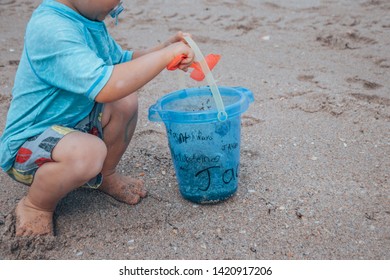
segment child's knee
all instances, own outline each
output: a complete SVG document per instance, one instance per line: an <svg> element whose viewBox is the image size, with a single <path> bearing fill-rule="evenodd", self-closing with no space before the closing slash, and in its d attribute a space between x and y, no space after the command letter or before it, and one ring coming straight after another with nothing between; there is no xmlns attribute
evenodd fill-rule
<svg viewBox="0 0 390 280"><path fill-rule="evenodd" d="M138 97L136 94L133 94L114 102L105 105L105 108L103 112L102 123L103 129L110 123L114 123L119 126L123 125L127 125L131 121L136 122L138 115Z"/></svg>
<svg viewBox="0 0 390 280"><path fill-rule="evenodd" d="M97 165L97 170L98 168L100 172L99 166L102 166L104 162L107 155L107 148L105 144L100 138L95 137L94 141L91 141L88 146L84 147L85 148L83 152L83 154L81 158L87 161L90 166L94 164Z"/></svg>
<svg viewBox="0 0 390 280"><path fill-rule="evenodd" d="M123 117L124 115L126 119L131 119L137 116L138 114L138 97L136 94L132 94L122 99L118 102L118 113L119 111Z"/></svg>
<svg viewBox="0 0 390 280"><path fill-rule="evenodd" d="M101 172L103 165L107 155L107 148L104 142L100 138L94 137L86 144L82 144L76 149L74 151L72 155L70 155L70 164L74 165L73 166L75 176L90 178L95 176Z"/></svg>

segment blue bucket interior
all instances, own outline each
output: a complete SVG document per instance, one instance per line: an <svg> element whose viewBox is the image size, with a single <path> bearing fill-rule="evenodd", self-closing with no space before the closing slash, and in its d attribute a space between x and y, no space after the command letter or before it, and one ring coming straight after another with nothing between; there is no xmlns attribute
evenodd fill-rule
<svg viewBox="0 0 390 280"><path fill-rule="evenodd" d="M218 111L209 87L192 88L188 88L173 92L160 98L154 105L149 108L149 120L156 121L186 123L194 123L213 122L218 120ZM241 87L218 87L223 101L228 118L239 115L246 111L250 103L254 100L252 92L245 88Z"/></svg>

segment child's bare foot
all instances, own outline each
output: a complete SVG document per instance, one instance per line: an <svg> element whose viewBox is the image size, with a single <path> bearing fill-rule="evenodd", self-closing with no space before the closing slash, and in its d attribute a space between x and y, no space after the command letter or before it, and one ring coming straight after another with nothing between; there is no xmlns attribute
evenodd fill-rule
<svg viewBox="0 0 390 280"><path fill-rule="evenodd" d="M53 235L53 212L38 209L32 205L26 196L20 200L15 210L16 220L16 236L28 236L49 235Z"/></svg>
<svg viewBox="0 0 390 280"><path fill-rule="evenodd" d="M104 176L103 184L98 189L102 191L122 202L132 205L136 204L143 198L147 196L147 192L144 187L144 181L125 176L120 175L116 173L114 173L105 177Z"/></svg>

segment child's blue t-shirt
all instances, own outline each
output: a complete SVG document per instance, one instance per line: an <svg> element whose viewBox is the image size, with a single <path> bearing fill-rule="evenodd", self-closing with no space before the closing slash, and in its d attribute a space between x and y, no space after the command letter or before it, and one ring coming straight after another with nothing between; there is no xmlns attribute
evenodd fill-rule
<svg viewBox="0 0 390 280"><path fill-rule="evenodd" d="M52 125L58 125L73 127L90 113L95 103L95 98L109 80L113 69L113 65L131 60L132 56L132 51L123 51L108 33L104 22L90 21L65 5L53 0L45 0L34 12L27 26L23 52L16 75L12 94L13 96L8 113L6 125L0 143L0 165L5 172L12 167L17 152L26 140L41 133Z"/></svg>

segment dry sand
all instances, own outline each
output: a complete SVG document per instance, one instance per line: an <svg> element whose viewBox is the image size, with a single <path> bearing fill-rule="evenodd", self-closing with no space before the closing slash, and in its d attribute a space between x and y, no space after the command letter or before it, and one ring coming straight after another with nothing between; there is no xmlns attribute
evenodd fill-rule
<svg viewBox="0 0 390 280"><path fill-rule="evenodd" d="M55 213L56 238L15 238L12 210L28 189L0 173L0 259L390 259L390 253L390 141L390 81L390 2L383 0L262 1L254 0L182 0L179 5L167 0L124 1L128 9L121 15L119 25L115 27L111 20L106 21L110 31L123 47L136 49L150 46L180 30L191 32L204 53L220 53L223 58L213 72L219 85L247 87L253 91L256 100L242 118L241 173L239 190L233 198L215 205L196 205L183 199L179 194L163 125L147 121L147 110L158 98L178 88L176 73L166 71L138 92L140 99L140 121L134 138L119 167L120 172L145 179L150 196L134 207L120 203L97 191L81 189L69 194L59 205ZM25 26L38 0L22 1L0 0L0 134L3 130L15 73L22 49ZM187 88L200 85L187 78Z"/></svg>

